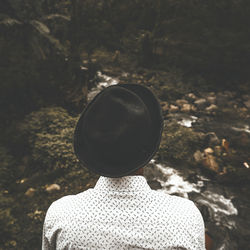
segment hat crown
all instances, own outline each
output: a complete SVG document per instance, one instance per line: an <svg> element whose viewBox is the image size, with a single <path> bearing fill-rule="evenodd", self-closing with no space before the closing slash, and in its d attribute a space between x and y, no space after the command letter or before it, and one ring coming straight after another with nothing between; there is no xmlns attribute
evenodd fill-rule
<svg viewBox="0 0 250 250"><path fill-rule="evenodd" d="M85 120L83 124L83 129L87 129L86 130L87 139L99 146L105 146L107 147L112 146L119 147L121 143L129 142L125 140L131 139L131 143L136 140L130 137L133 133L135 137L141 133L139 132L146 128L148 129L150 125L150 117L148 113L147 109L143 102L135 95L129 91L125 90L122 88L113 88L105 94L101 95L96 103L90 107L85 116ZM131 147L131 144L126 146ZM125 145L122 146L125 148Z"/></svg>

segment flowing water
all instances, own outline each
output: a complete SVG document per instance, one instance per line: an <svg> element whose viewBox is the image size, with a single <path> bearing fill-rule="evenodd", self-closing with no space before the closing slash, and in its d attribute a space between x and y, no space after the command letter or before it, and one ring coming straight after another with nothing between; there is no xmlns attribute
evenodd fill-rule
<svg viewBox="0 0 250 250"><path fill-rule="evenodd" d="M183 197L194 201L197 206L200 210L203 216L206 226L206 230L213 240L213 249L220 250L245 250L250 249L250 199L243 194L237 187L225 186L218 183L211 178L204 176L200 168L196 170L192 169L187 166L171 166L166 162L157 162L153 159L145 169L145 176L149 183L154 183L153 188L160 192ZM250 127L246 124L238 124L230 125L225 123L223 125L219 122L211 122L202 129L209 131L218 131L224 133L229 131L250 133ZM119 80L98 72L98 75L101 80L89 93L88 98L90 100L100 91L105 87L117 84ZM174 118L181 126L192 127L198 121L198 117L185 114L176 114Z"/></svg>

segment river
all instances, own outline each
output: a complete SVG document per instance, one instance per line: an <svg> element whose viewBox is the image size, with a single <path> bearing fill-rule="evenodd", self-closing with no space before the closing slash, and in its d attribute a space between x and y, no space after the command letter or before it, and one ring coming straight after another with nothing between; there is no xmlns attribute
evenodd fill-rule
<svg viewBox="0 0 250 250"><path fill-rule="evenodd" d="M219 184L213 179L203 174L201 168L195 170L184 163L180 166L173 166L167 162L157 162L154 158L145 169L144 174L152 188L159 192L163 192L172 195L177 195L192 200L200 210L203 216L205 222L206 230L213 240L213 249L218 250L245 250L250 249L250 199L238 187ZM206 125L205 130L218 132L224 134L234 131L236 133L243 130L248 133L250 132L248 124L238 124L228 125L228 121L221 125L221 121L214 121ZM108 76L98 71L98 76L100 80L96 86L92 88L88 95L88 100L91 100L99 91L108 86L118 84L120 79ZM190 127L194 125L199 118L196 116L192 116L185 114L178 113L171 119L176 119L177 122L183 126ZM199 123L199 127L203 126Z"/></svg>

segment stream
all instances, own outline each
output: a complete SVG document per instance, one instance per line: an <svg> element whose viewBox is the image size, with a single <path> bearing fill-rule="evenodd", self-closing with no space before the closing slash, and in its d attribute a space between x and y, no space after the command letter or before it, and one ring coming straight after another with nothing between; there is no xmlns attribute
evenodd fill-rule
<svg viewBox="0 0 250 250"><path fill-rule="evenodd" d="M213 249L218 250L245 250L250 249L250 199L242 190L237 187L231 186L224 186L203 174L201 168L195 170L185 165L185 163L181 166L173 166L166 162L158 162L153 159L144 170L144 174L151 188L161 192L186 198L192 200L200 210L203 216L207 232L213 240ZM186 114L176 113L170 118L176 120L180 125L188 127L194 127L206 131L212 131L227 135L231 133L237 133L243 131L250 134L249 125L245 124L230 123L226 122L222 124L222 121L212 121L204 127L201 121L199 124L200 117ZM108 76L98 71L99 82L96 86L92 88L88 95L88 100L90 100L100 91L104 88L118 83L119 79Z"/></svg>

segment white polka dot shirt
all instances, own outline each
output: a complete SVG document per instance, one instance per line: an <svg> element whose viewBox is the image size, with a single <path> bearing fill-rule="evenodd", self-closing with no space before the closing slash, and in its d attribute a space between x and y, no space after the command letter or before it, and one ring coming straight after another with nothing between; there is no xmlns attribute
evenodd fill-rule
<svg viewBox="0 0 250 250"><path fill-rule="evenodd" d="M127 176L120 178L110 178L101 176L94 187L76 195L68 195L52 203L47 212L43 229L42 250L53 249L63 250L84 249L112 249L116 250L125 249L180 249L201 250L205 250L205 238L204 221L197 207L190 200L152 190L147 183L144 176Z"/></svg>

